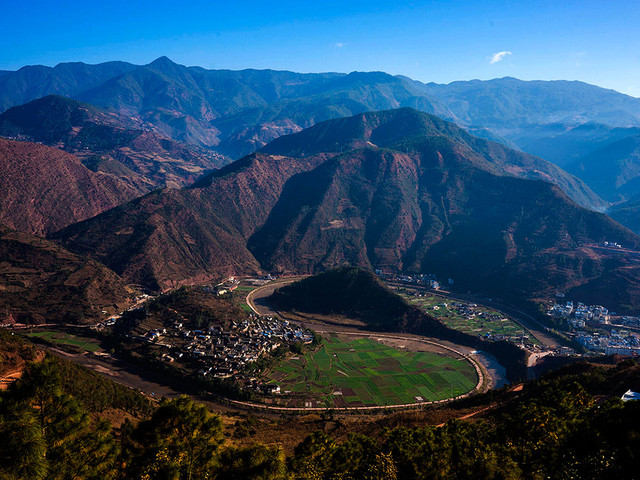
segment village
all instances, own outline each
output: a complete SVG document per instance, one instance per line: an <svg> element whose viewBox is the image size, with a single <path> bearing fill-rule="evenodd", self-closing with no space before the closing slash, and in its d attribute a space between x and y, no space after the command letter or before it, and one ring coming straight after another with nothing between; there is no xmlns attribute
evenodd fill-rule
<svg viewBox="0 0 640 480"><path fill-rule="evenodd" d="M277 385L264 385L256 376L256 372L250 368L257 360L275 350L282 345L299 344L311 344L314 339L313 333L289 322L273 316L261 316L251 312L246 320L233 321L226 325L211 325L205 328L197 329L189 328L186 322L176 320L171 325L150 329L143 334L130 336L131 340L166 350L161 355L161 359L169 363L175 362L187 365L200 377L210 377L220 379L232 378L245 388L264 393L280 393Z"/></svg>
<svg viewBox="0 0 640 480"><path fill-rule="evenodd" d="M619 355L628 356L640 354L640 336L625 329L616 330L613 329L607 333L580 331L575 334L577 342L589 351L596 353L602 353L606 355Z"/></svg>
<svg viewBox="0 0 640 480"><path fill-rule="evenodd" d="M585 328L585 322L590 321L605 324L609 324L611 320L611 314L606 307L599 305L588 305L578 302L567 301L564 305L556 303L546 312L552 317L565 320L570 327L577 328Z"/></svg>
<svg viewBox="0 0 640 480"><path fill-rule="evenodd" d="M617 316L602 305L589 305L579 302L567 301L563 304L556 303L547 311L548 315L564 321L567 327L571 329L570 335L574 338L576 342L590 352L608 355L640 355L640 336L629 329L640 328L640 317L632 316ZM627 328L613 329L613 325Z"/></svg>

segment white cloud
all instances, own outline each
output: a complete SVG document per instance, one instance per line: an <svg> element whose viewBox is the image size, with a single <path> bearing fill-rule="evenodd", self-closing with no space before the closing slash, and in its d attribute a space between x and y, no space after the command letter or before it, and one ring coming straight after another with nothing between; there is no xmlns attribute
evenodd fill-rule
<svg viewBox="0 0 640 480"><path fill-rule="evenodd" d="M345 46L345 44L341 42L337 42L333 45L337 48L341 48Z"/></svg>
<svg viewBox="0 0 640 480"><path fill-rule="evenodd" d="M500 51L502 52L494 53L490 59L490 63L493 64L497 63L503 60L505 56L509 55L513 55L511 51Z"/></svg>

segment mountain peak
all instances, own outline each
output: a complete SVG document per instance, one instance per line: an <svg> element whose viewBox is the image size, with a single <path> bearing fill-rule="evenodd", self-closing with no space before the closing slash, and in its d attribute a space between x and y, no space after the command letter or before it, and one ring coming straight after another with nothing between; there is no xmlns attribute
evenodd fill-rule
<svg viewBox="0 0 640 480"><path fill-rule="evenodd" d="M174 67L178 65L166 56L162 56L149 63L148 66L159 67L161 67L160 68L169 66Z"/></svg>
<svg viewBox="0 0 640 480"><path fill-rule="evenodd" d="M290 156L305 156L323 152L340 152L366 146L376 146L384 149L417 137L426 137L436 135L458 136L466 134L458 127L437 117L408 107L403 108L376 112L367 112L350 117L324 121L298 133L277 138L261 150L266 153Z"/></svg>

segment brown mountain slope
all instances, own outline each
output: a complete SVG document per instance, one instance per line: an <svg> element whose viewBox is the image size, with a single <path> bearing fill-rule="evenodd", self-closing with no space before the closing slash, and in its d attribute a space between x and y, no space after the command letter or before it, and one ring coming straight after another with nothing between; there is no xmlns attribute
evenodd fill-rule
<svg viewBox="0 0 640 480"><path fill-rule="evenodd" d="M186 190L155 193L60 232L55 236L74 251L93 255L126 277L156 287L229 272L239 274L255 271L258 267L280 272L313 272L345 263L401 271L433 272L455 279L459 285L511 297L538 298L588 282L625 265L625 259L604 257L589 246L606 239L637 248L640 244L637 236L602 214L582 209L550 183L507 176L505 171L496 172L495 157L458 138L457 127L421 113L407 115L406 110L366 114L352 117L354 129L346 130L342 120L323 123L324 136L293 135L287 150L276 143L219 171ZM334 146L338 136L342 145Z"/></svg>
<svg viewBox="0 0 640 480"><path fill-rule="evenodd" d="M54 148L31 143L0 139L0 222L18 230L41 235L53 232L78 221L86 219L136 197L138 192L114 178L92 172L88 169L74 156Z"/></svg>
<svg viewBox="0 0 640 480"><path fill-rule="evenodd" d="M452 123L410 108L378 112L374 115L364 114L318 124L298 133L277 138L261 150L266 153L298 157L320 152L343 152L373 144L381 148L387 148L402 151L410 151L414 142L422 142L425 137L445 137L454 142L470 161L482 169L496 174L549 182L558 185L571 198L580 205L599 211L603 210L606 203L581 181L550 162L523 152L514 151L498 143L475 137Z"/></svg>
<svg viewBox="0 0 640 480"><path fill-rule="evenodd" d="M256 154L236 162L216 172L191 188L182 190L161 190L109 211L101 216L69 227L53 236L77 251L98 259L130 281L155 289L163 289L183 283L208 280L222 276L260 271L259 264L245 246L248 239L264 222L277 201L284 184L292 175L309 168L325 160L323 155L301 162L295 159Z"/></svg>
<svg viewBox="0 0 640 480"><path fill-rule="evenodd" d="M118 276L102 265L92 260L75 255L46 240L13 230L0 225L0 321L14 321L20 323L83 323L104 319L103 310L113 314L127 305L131 291Z"/></svg>
<svg viewBox="0 0 640 480"><path fill-rule="evenodd" d="M604 215L585 210L572 202L557 188L547 183L493 175L477 169L455 145L427 145L408 154L370 147L337 156L311 171L292 178L286 185L268 220L249 240L248 248L266 269L282 273L297 272L312 273L327 267L346 263L393 271L432 272L444 278L451 277L463 288L480 289L511 298L550 296L556 289L565 290L625 264L624 260L603 258L588 246L609 238L620 238L623 244L638 246L637 237Z"/></svg>
<svg viewBox="0 0 640 480"><path fill-rule="evenodd" d="M112 175L138 189L141 195L156 188L166 186L176 188L191 184L204 173L229 163L225 157L212 151L172 140L147 129L148 125L137 119L104 111L94 106L64 97L51 95L8 110L0 115L0 136L44 143L75 154L92 170Z"/></svg>

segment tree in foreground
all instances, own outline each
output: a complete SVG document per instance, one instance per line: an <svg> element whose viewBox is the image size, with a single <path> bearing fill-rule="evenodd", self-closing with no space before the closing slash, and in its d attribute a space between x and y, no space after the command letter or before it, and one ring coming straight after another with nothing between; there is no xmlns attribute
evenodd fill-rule
<svg viewBox="0 0 640 480"><path fill-rule="evenodd" d="M189 480L214 478L218 462L218 455L223 439L223 429L220 417L210 412L205 406L196 403L185 395L173 400L163 400L150 419L142 422L122 440L123 444L125 464L125 474L126 478L181 480Z"/></svg>

